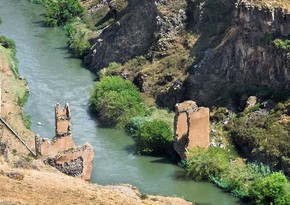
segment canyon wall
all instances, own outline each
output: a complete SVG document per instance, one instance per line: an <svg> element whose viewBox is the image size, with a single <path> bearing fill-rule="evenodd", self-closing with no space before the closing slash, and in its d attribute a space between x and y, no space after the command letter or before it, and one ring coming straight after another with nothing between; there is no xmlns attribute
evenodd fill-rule
<svg viewBox="0 0 290 205"><path fill-rule="evenodd" d="M154 40L154 32L156 25L156 13L154 4L154 0L129 0L128 5L124 12L118 15L118 19L109 26L104 29L99 35L94 38L94 44L90 50L89 54L85 58L85 62L89 65L89 69L95 72L102 68L106 66L111 62L116 62L123 63L136 56L146 54L148 50L152 45Z"/></svg>
<svg viewBox="0 0 290 205"><path fill-rule="evenodd" d="M277 38L289 38L290 34L290 15L281 9L277 8L262 8L251 4L246 1L239 1L232 7L231 16L231 21L222 37L216 46L207 48L204 54L204 58L192 66L191 74L186 81L187 97L195 100L203 104L209 104L209 101L213 101L226 92L233 86L245 86L254 85L287 89L290 87L290 57L289 52L282 49L277 49L271 41ZM194 20L198 22L198 19L192 19Z"/></svg>

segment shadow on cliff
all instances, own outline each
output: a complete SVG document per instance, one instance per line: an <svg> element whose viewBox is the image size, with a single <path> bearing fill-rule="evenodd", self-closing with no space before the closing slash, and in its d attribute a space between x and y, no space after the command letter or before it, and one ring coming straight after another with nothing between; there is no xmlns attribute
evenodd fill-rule
<svg viewBox="0 0 290 205"><path fill-rule="evenodd" d="M203 100L205 106L208 101L201 98L207 94L202 92L202 88L207 87L203 85L211 81L211 76L200 72L206 72L198 69L204 58L210 57L209 55L216 46L220 44L231 24L231 17L234 4L232 0L195 0L197 1L187 0L187 21L186 32L193 38L197 38L196 42L192 46L187 44L183 45L190 51L191 58L195 61L188 67L187 71L190 75L183 82L179 82L178 85L173 85L166 93L160 93L156 100L159 106L164 107L168 107L173 111L175 104L187 100L193 100L199 102L199 100ZM220 89L219 85L213 87ZM211 74L211 70L207 72Z"/></svg>

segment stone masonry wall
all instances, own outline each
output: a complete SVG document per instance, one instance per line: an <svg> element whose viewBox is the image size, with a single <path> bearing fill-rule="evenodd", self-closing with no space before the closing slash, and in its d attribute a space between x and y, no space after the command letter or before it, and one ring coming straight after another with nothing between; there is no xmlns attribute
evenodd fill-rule
<svg viewBox="0 0 290 205"><path fill-rule="evenodd" d="M55 125L56 127L55 132L55 136L51 141L47 139L41 138L40 136L36 136L35 141L36 139L36 153L39 155L48 155L55 154L59 152L64 151L71 148L76 148L76 146L74 143L72 136L72 130L70 122L71 117L70 110L68 104L66 104L63 110L61 110L60 105L56 103L55 108Z"/></svg>
<svg viewBox="0 0 290 205"><path fill-rule="evenodd" d="M82 145L81 147L77 147L74 142L72 135L72 128L70 123L71 115L68 103L67 103L62 111L60 105L56 103L55 108L55 137L51 141L43 138L38 135L35 137L36 151L37 156L45 156L44 163L49 164L65 174L76 177L79 177L85 180L89 181L92 169L92 162L94 155L94 151L93 147L89 144Z"/></svg>
<svg viewBox="0 0 290 205"><path fill-rule="evenodd" d="M176 104L176 111L174 123L174 142L175 140L174 147L175 149L182 159L187 159L189 156L189 152L191 148L198 147L208 147L210 142L209 139L210 126L209 117L209 109L202 107L198 107L194 101L186 101L182 103Z"/></svg>

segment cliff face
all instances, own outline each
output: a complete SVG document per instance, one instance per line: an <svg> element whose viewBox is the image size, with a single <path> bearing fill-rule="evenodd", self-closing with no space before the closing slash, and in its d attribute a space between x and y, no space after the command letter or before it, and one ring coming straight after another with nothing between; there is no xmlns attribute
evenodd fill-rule
<svg viewBox="0 0 290 205"><path fill-rule="evenodd" d="M122 13L118 14L116 21L102 31L99 36L94 39L95 43L92 47L89 54L85 58L85 62L88 63L89 67L92 71L97 71L102 68L106 66L111 62L118 62L123 63L136 56L145 54L152 45L154 40L154 33L156 25L156 13L154 4L154 0L144 0L140 1L136 0L129 0L127 8Z"/></svg>
<svg viewBox="0 0 290 205"><path fill-rule="evenodd" d="M239 1L225 0L195 0L181 1L173 0L169 1L163 0L154 1L136 0L128 0L128 7L118 14L116 20L102 31L94 40L94 44L84 60L95 73L112 62L118 62L123 64L136 56L142 55L146 57L148 63L142 67L126 66L121 67L108 74L115 75L122 75L139 85L138 76L146 76L142 81L141 91L149 93L157 100L157 104L174 109L175 104L184 100L191 99L202 105L213 105L223 95L227 94L236 87L253 85L288 89L290 85L290 75L289 68L290 58L289 51L276 48L271 41L277 38L289 38L290 32L290 14L279 8L272 8L262 7L244 0Z"/></svg>
<svg viewBox="0 0 290 205"><path fill-rule="evenodd" d="M234 85L242 86L255 85L274 87L289 88L290 84L290 75L289 71L290 65L290 58L288 52L276 48L269 42L272 36L282 37L288 37L290 34L290 15L277 8L273 9L265 8L259 8L256 6L252 6L244 1L236 3L231 14L232 20L224 36L216 47L209 48L205 53L204 58L196 64L192 66L192 73L187 80L187 97L204 104L209 104L208 102L217 99L221 94Z"/></svg>

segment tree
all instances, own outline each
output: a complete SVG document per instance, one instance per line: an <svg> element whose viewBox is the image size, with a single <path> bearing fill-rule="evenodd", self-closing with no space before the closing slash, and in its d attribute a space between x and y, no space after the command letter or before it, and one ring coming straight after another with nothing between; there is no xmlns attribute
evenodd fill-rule
<svg viewBox="0 0 290 205"><path fill-rule="evenodd" d="M90 103L94 111L96 111L98 114L100 122L105 126L110 127L116 127L120 128L124 127L127 122L132 118L138 116L143 116L145 112L145 108L143 104L141 96L136 87L129 81L125 80L118 76L109 76L104 78L100 81L96 83L94 88L91 93L90 98Z"/></svg>
<svg viewBox="0 0 290 205"><path fill-rule="evenodd" d="M249 190L249 196L251 197L255 204L260 205L290 205L290 200L289 193L286 193L286 188L287 180L284 174L283 174L279 172L276 172L264 178L260 178L254 182L253 183L250 187Z"/></svg>
<svg viewBox="0 0 290 205"><path fill-rule="evenodd" d="M79 1L80 0L45 0L45 4L47 8L45 15L45 21L47 25L52 26L60 26L73 21L74 18L82 14L84 10Z"/></svg>

